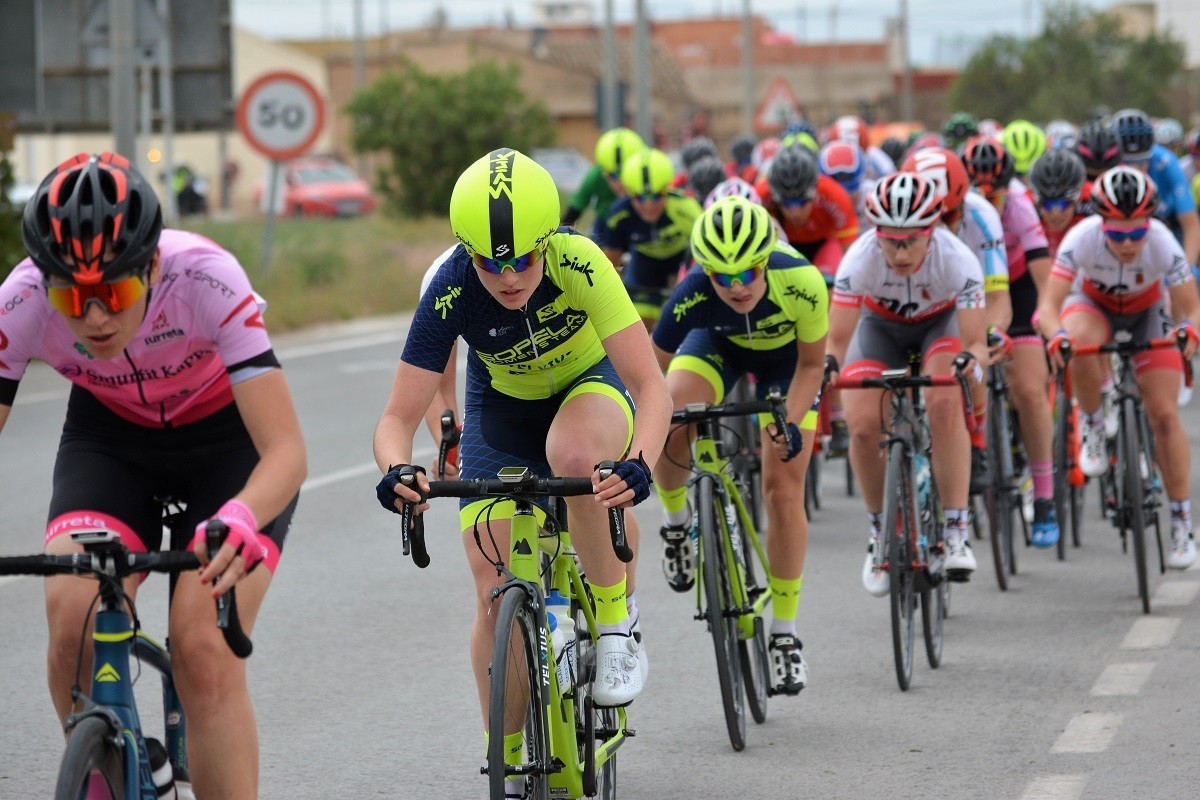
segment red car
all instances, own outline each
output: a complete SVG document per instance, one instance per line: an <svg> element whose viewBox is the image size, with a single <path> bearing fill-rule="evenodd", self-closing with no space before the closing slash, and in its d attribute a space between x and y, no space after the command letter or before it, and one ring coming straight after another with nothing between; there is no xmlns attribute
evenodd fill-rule
<svg viewBox="0 0 1200 800"><path fill-rule="evenodd" d="M283 197L277 206L282 214L290 216L326 216L330 217L353 216L369 213L378 205L378 200L367 183L345 164L329 157L307 157L290 161L283 168ZM263 208L262 185L256 187L255 196L256 204Z"/></svg>

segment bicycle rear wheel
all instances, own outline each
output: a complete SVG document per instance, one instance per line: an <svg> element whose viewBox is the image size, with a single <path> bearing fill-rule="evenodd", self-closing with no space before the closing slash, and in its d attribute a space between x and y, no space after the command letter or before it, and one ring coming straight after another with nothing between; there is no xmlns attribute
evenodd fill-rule
<svg viewBox="0 0 1200 800"><path fill-rule="evenodd" d="M706 474L697 480L697 502L702 576L705 599L705 614L712 637L723 708L731 745L735 751L741 751L745 745L745 720L742 678L739 659L736 655L739 643L737 617L730 612L735 606L729 581L729 565L725 549L725 516L714 487L715 477Z"/></svg>
<svg viewBox="0 0 1200 800"><path fill-rule="evenodd" d="M571 609L576 631L575 662L576 666L573 708L578 750L578 762L583 765L583 785L585 794L590 797L598 797L602 800L614 800L616 796L617 764L615 751L602 765L596 766L596 749L614 735L619 726L619 717L616 709L595 706L590 695L596 672L595 643L591 636L586 617L577 597L571 599ZM584 602L591 603L590 591ZM564 692L570 691L569 687L561 687Z"/></svg>
<svg viewBox="0 0 1200 800"><path fill-rule="evenodd" d="M948 612L948 601L949 583L940 570L936 575L929 571L928 562L934 554L942 553L942 511L936 485L930 485L930 506L928 515L921 509L921 524L926 544L922 557L926 562L926 585L920 594L923 636L927 658L932 669L940 666L943 649L943 622Z"/></svg>
<svg viewBox="0 0 1200 800"><path fill-rule="evenodd" d="M739 654L747 701L754 721L759 724L764 723L767 715L767 703L772 675L762 616L757 616L752 620L754 633L747 639L744 628L745 617L739 627ZM747 602L753 604L762 593L767 591L767 568L758 561L757 551L747 533L743 529L740 538ZM744 493L743 502L751 502Z"/></svg>
<svg viewBox="0 0 1200 800"><path fill-rule="evenodd" d="M886 479L883 523L889 564L891 625L895 669L900 690L907 691L911 683L915 634L915 608L917 600L912 563L916 521L913 516L913 479L910 460L902 445L893 445L890 452Z"/></svg>
<svg viewBox="0 0 1200 800"><path fill-rule="evenodd" d="M489 734L487 760L490 800L505 800L505 781L511 771L513 776L523 775L526 782L524 797L530 800L544 800L549 797L548 775L551 761L547 723L547 699L540 674L541 652L538 641L546 642L547 638L539 629L526 592L518 586L505 592L497 615L496 630L491 667L491 684L489 706ZM504 745L505 735L518 731L524 732L523 754L507 760Z"/></svg>
<svg viewBox="0 0 1200 800"><path fill-rule="evenodd" d="M1060 528L1060 537L1056 546L1057 558L1065 561L1066 547L1066 532L1069 516L1075 509L1071 496L1071 487L1069 483L1069 474L1074 462L1074 456L1071 452L1071 433L1073 404L1069 395L1064 389L1064 384L1060 381L1056 386L1055 403L1053 417L1053 461L1054 501L1056 514Z"/></svg>
<svg viewBox="0 0 1200 800"><path fill-rule="evenodd" d="M93 775L107 788L111 797L118 799L125 797L125 785L124 764L121 750L114 744L112 728L105 719L98 717L87 717L80 721L72 730L68 738L59 773L55 793L56 800L85 800L88 796L89 781Z"/></svg>
<svg viewBox="0 0 1200 800"><path fill-rule="evenodd" d="M1133 398L1126 398L1121 401L1121 418L1122 455L1119 460L1124 468L1121 477L1124 486L1125 502L1133 545L1138 592L1144 613L1150 613L1150 603L1146 557L1145 534L1146 524L1144 486L1141 473L1140 460L1143 456L1138 415Z"/></svg>
<svg viewBox="0 0 1200 800"><path fill-rule="evenodd" d="M985 494L985 500L989 522L989 532L995 572L999 588L1003 591L1008 590L1008 577L1014 567L1012 562L1014 523L1013 516L1015 511L1012 492L1013 474L1010 421L1007 398L997 391L989 397L990 403L987 425L988 448L992 465L991 484Z"/></svg>

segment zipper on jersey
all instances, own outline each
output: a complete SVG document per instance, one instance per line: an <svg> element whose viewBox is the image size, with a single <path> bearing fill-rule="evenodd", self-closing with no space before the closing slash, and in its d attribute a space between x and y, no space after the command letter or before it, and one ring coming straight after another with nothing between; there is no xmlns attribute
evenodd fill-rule
<svg viewBox="0 0 1200 800"><path fill-rule="evenodd" d="M535 360L541 367L543 364L540 353L537 347L533 329L528 314L528 304L522 308L522 316L526 326L530 339L530 343L533 350ZM549 371L544 371L548 381L551 395L555 394L555 388L553 378Z"/></svg>
<svg viewBox="0 0 1200 800"><path fill-rule="evenodd" d="M746 327L748 349L752 351L754 350L753 343L753 336L749 313L748 312L743 315Z"/></svg>
<svg viewBox="0 0 1200 800"><path fill-rule="evenodd" d="M151 405L146 398L143 387L139 369L126 349L122 351L127 363L132 367L135 382L137 386L140 399L145 406ZM169 428L173 426L167 421L165 411L165 403L159 403L160 422L164 428Z"/></svg>

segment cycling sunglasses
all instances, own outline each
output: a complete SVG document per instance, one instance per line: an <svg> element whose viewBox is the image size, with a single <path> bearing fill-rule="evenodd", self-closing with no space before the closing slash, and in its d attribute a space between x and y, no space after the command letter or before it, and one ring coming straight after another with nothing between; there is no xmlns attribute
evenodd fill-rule
<svg viewBox="0 0 1200 800"><path fill-rule="evenodd" d="M876 230L876 236L880 241L881 245L886 244L887 246L899 249L906 249L914 245L920 238L931 236L933 231L933 225L908 234L894 234Z"/></svg>
<svg viewBox="0 0 1200 800"><path fill-rule="evenodd" d="M536 249L523 255L505 260L490 258L476 253L471 256L476 266L493 275L501 275L505 269L510 269L517 273L524 272L539 261L543 255L542 251Z"/></svg>
<svg viewBox="0 0 1200 800"><path fill-rule="evenodd" d="M666 193L658 192L656 193L642 193L633 195L633 198L639 202L646 203L659 201L663 199Z"/></svg>
<svg viewBox="0 0 1200 800"><path fill-rule="evenodd" d="M784 208L801 208L811 203L814 199L814 195L811 194L799 197L782 198L775 194L775 199L778 204Z"/></svg>
<svg viewBox="0 0 1200 800"><path fill-rule="evenodd" d="M1042 209L1048 211L1061 211L1066 210L1077 202L1078 197L1063 197L1059 198L1047 198L1039 200L1039 204Z"/></svg>
<svg viewBox="0 0 1200 800"><path fill-rule="evenodd" d="M1129 230L1114 229L1106 224L1102 224L1102 228L1107 238L1114 243L1119 244L1129 241L1136 242L1142 240L1148 233L1150 229L1150 222L1148 221L1136 228Z"/></svg>
<svg viewBox="0 0 1200 800"><path fill-rule="evenodd" d="M92 302L98 302L108 312L114 314L119 313L132 307L146 294L148 287L146 274L134 274L117 280L87 285L73 284L67 285L45 284L47 297L52 307L65 316L76 319L85 316L88 305Z"/></svg>
<svg viewBox="0 0 1200 800"><path fill-rule="evenodd" d="M765 269L765 264L758 264L740 272L731 274L716 272L705 270L705 274L723 288L731 288L736 284L746 286L758 280Z"/></svg>

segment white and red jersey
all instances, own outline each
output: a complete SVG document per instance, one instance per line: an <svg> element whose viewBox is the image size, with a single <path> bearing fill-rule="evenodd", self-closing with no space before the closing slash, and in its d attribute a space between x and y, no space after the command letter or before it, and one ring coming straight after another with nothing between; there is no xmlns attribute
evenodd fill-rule
<svg viewBox="0 0 1200 800"><path fill-rule="evenodd" d="M984 278L981 264L971 249L945 228L936 228L933 233L925 260L912 276L899 276L888 267L874 231L869 231L856 240L843 257L835 279L832 304L836 306L865 307L882 317L899 322L916 323L953 309L984 307Z"/></svg>
<svg viewBox="0 0 1200 800"><path fill-rule="evenodd" d="M1080 278L1082 291L1104 309L1118 315L1134 314L1151 307L1162 296L1162 284L1173 287L1195 280L1181 246L1166 226L1158 219L1151 219L1145 243L1132 263L1122 264L1108 247L1102 219L1096 215L1081 221L1067 232L1059 248L1051 274L1073 283Z"/></svg>
<svg viewBox="0 0 1200 800"><path fill-rule="evenodd" d="M0 287L0 382L14 389L32 359L40 359L126 420L150 427L168 427L201 420L232 402L232 383L261 372L255 361L272 350L261 314L266 305L251 287L247 275L234 256L206 238L192 233L166 228L159 239L160 277L149 293L146 314L134 338L119 357L101 360L90 356L72 334L63 316L48 303L40 271L28 258L19 263Z"/></svg>

